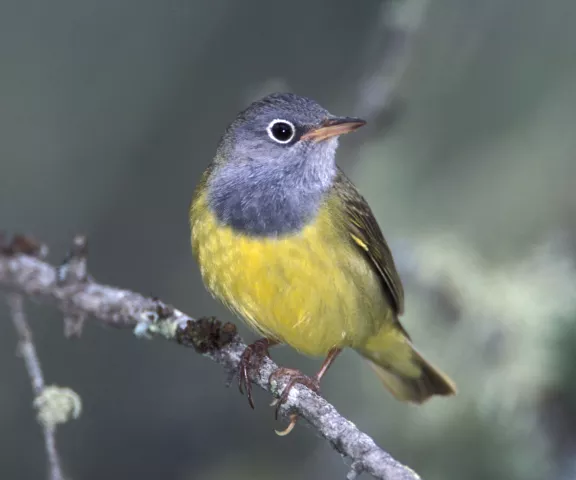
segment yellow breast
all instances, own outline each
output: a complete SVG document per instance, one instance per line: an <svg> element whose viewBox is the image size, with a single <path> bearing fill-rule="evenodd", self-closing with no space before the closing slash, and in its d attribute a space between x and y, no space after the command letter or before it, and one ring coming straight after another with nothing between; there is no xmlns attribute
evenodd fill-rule
<svg viewBox="0 0 576 480"><path fill-rule="evenodd" d="M328 208L323 209L315 221L296 234L279 238L262 238L243 235L219 223L207 205L205 195L200 195L194 200L190 211L192 248L199 265L204 282L210 292L262 334L288 344L303 353L310 355L324 355L333 347L362 345L389 317L389 309L382 292L379 280L361 254L342 233L331 219Z"/></svg>

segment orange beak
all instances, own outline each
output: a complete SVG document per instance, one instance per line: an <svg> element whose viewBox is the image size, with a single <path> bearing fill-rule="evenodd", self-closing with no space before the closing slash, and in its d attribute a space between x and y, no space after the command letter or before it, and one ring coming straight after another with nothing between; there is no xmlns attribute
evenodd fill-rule
<svg viewBox="0 0 576 480"><path fill-rule="evenodd" d="M366 122L358 118L344 117L340 118L332 118L323 121L319 127L313 129L302 135L301 139L305 140L308 139L317 142L323 141L330 138L351 132L366 124Z"/></svg>

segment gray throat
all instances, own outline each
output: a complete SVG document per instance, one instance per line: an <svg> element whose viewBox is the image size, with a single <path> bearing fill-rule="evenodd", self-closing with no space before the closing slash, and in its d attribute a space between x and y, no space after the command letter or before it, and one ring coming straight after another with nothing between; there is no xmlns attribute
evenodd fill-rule
<svg viewBox="0 0 576 480"><path fill-rule="evenodd" d="M218 164L208 182L208 199L209 205L219 221L246 235L274 237L296 233L315 218L327 192L332 185L336 172L336 167L333 161L320 164L304 161L294 164L281 166L277 164L253 162L249 160L238 164Z"/></svg>

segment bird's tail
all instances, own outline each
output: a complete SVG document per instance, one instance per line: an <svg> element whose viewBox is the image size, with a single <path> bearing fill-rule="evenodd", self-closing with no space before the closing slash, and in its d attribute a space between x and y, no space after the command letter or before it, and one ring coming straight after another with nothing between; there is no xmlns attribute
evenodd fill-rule
<svg viewBox="0 0 576 480"><path fill-rule="evenodd" d="M434 395L446 396L456 394L456 387L452 380L445 374L436 368L423 358L421 354L417 352L402 330L387 325L378 335L371 338L363 348L358 351L367 359L384 385L398 400L411 402L419 404L423 403Z"/></svg>

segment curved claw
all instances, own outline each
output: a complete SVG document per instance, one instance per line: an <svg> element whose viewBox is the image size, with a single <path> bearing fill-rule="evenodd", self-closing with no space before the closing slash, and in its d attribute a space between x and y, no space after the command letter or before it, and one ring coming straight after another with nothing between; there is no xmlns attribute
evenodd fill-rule
<svg viewBox="0 0 576 480"><path fill-rule="evenodd" d="M286 368L279 368L271 374L269 381L271 383L279 377L286 376L290 378L287 384L279 398L274 400L270 405L276 407L275 412L275 418L278 419L278 415L281 407L288 400L291 389L298 383L307 387L316 393L320 395L320 387L319 383L322 378L335 359L341 352L341 348L332 348L329 352L321 367L320 371L312 378L305 375L298 370ZM275 431L280 436L284 436L290 433L295 426L298 418L298 414L290 414L290 422L287 428L283 431Z"/></svg>
<svg viewBox="0 0 576 480"><path fill-rule="evenodd" d="M320 393L320 387L318 379L309 377L298 370L286 368L280 368L271 374L270 381L279 377L285 376L290 378L280 397L272 404L276 406L275 413L275 418L278 419L280 408L288 399L291 389L297 384L303 385L318 394ZM296 421L292 419L289 426L289 430L286 434L293 429L292 423Z"/></svg>
<svg viewBox="0 0 576 480"><path fill-rule="evenodd" d="M289 434L294 428L296 425L298 419L298 415L296 414L291 414L290 417L290 422L286 429L281 431L275 429L275 433L279 436L285 436Z"/></svg>
<svg viewBox="0 0 576 480"><path fill-rule="evenodd" d="M250 380L248 376L247 362L249 359L243 363L242 359L239 366L238 379L238 387L241 394L244 394L244 387L247 394L249 404L252 409L254 409L254 405L251 392L251 384Z"/></svg>
<svg viewBox="0 0 576 480"><path fill-rule="evenodd" d="M269 339L261 339L247 346L242 355L238 367L238 385L240 393L243 394L245 390L250 407L253 409L255 408L252 396L251 379L250 381L249 371L258 371L265 357L270 357L268 347L274 344Z"/></svg>

